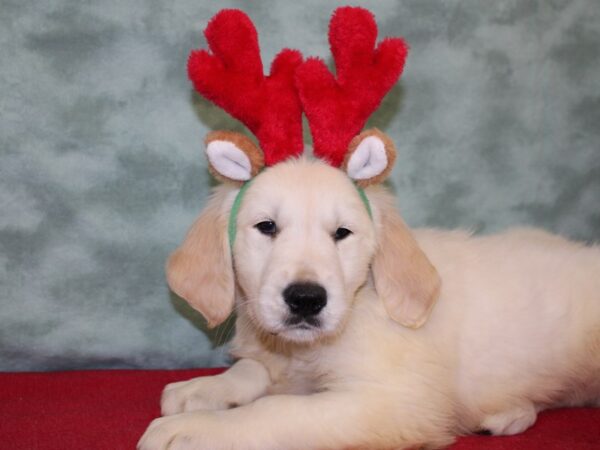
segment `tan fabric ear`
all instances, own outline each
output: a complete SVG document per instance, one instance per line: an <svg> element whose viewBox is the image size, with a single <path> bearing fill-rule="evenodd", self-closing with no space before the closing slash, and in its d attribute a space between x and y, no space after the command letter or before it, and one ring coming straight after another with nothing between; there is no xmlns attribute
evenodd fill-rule
<svg viewBox="0 0 600 450"><path fill-rule="evenodd" d="M258 148L251 139L242 134L230 131L213 131L208 134L205 139L206 150L209 166L209 170L213 176L221 181L240 183L249 180L258 174L258 173L265 165L263 152Z"/></svg>
<svg viewBox="0 0 600 450"><path fill-rule="evenodd" d="M235 288L231 254L227 237L227 227L229 210L231 205L227 205L227 197L232 189L223 186L217 190L200 216L192 226L181 246L169 257L166 268L168 283L172 291L189 302L192 307L201 312L208 322L209 327L213 327L223 322L231 313L234 303Z"/></svg>
<svg viewBox="0 0 600 450"><path fill-rule="evenodd" d="M349 145L347 154L341 168L356 182L354 183L363 188L368 186L382 183L387 178L393 167L396 157L396 150L393 142L391 138L376 128L372 128L364 131L353 138ZM356 172L364 174L358 178Z"/></svg>
<svg viewBox="0 0 600 450"><path fill-rule="evenodd" d="M393 320L407 327L418 328L425 323L439 295L441 284L441 280L436 270L418 245L407 226L398 213L395 206L393 197L381 188L369 190L369 199L375 207L376 220L378 221L378 248L372 264L372 270L376 289L379 296L383 301L387 312Z"/></svg>

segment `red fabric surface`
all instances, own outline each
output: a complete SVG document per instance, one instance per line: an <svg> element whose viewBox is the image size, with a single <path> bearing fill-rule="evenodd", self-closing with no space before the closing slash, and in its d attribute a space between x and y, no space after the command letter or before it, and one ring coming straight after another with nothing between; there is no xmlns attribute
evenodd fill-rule
<svg viewBox="0 0 600 450"><path fill-rule="evenodd" d="M77 449L132 449L150 421L159 415L159 396L165 384L198 376L218 373L220 369L198 369L173 371L99 371L15 374L11 373L0 373L0 449L50 450ZM473 436L459 439L451 450L472 450L476 449L495 450L587 450L600 449L600 409L570 409L543 412L536 425L521 435L506 437Z"/></svg>

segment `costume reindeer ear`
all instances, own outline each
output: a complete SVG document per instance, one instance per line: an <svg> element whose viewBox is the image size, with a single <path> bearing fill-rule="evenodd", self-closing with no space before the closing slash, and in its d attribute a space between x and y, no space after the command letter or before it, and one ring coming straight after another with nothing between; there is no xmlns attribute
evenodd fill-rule
<svg viewBox="0 0 600 450"><path fill-rule="evenodd" d="M372 184L377 184L383 182L389 174L395 161L396 155L396 151L392 140L386 135L377 129L370 129L361 133L351 141L342 167L346 172L350 178L354 180L359 187L365 187Z"/></svg>
<svg viewBox="0 0 600 450"><path fill-rule="evenodd" d="M227 131L216 131L208 134L206 138L206 152L209 163L209 169L214 176L222 181L245 182L257 175L264 165L264 157L262 152L250 139L243 135L238 133Z"/></svg>

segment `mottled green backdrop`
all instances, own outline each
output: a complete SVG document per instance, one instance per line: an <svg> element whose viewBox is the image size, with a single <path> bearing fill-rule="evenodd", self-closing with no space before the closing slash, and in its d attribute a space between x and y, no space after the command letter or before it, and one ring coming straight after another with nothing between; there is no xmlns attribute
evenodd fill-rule
<svg viewBox="0 0 600 450"><path fill-rule="evenodd" d="M240 7L249 13L260 31L264 59L267 63L282 46L298 48L306 55L328 56L326 33L330 13L340 2L309 1L105 0L0 0L0 370L39 370L105 367L177 367L224 364L227 328L205 334L202 320L166 288L162 265L204 204L211 184L202 152L202 138L209 129L240 127L232 120L194 95L185 74L188 50L205 45L202 31L208 19L222 7ZM486 233L516 224L532 224L587 241L600 239L600 1L594 0L384 1L356 2L375 11L382 35L404 35L412 47L403 78L371 122L394 137L400 154L392 179L406 220L414 226L468 227Z"/></svg>

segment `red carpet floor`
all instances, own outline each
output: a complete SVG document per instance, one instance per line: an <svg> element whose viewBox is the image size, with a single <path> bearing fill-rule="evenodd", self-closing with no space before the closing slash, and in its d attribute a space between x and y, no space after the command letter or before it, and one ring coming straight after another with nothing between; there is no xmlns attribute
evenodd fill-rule
<svg viewBox="0 0 600 450"><path fill-rule="evenodd" d="M0 449L53 450L79 449L84 450L102 449L107 450L134 449L137 441L151 420L159 415L158 399L163 386L169 382L183 380L197 376L218 373L218 369L171 371L101 371L15 374L11 373L0 373ZM600 409L571 409L545 412L540 417L535 426L522 435L508 437L493 437L477 436L462 438L453 446L451 450L533 450L537 449L552 450L600 450Z"/></svg>

